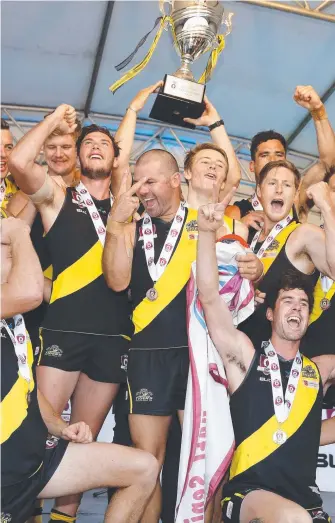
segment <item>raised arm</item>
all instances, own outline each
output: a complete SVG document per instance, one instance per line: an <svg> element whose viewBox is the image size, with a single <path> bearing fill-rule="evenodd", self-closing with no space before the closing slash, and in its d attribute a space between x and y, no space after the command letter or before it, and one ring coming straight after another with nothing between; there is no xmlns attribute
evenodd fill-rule
<svg viewBox="0 0 335 523"><path fill-rule="evenodd" d="M231 197L230 193L220 204L210 204L200 207L198 214L198 227L197 264L196 273L199 298L203 308L209 333L222 359L226 369L230 392L234 392L242 381L253 358L254 350L252 343L244 334L235 329L230 311L224 301L219 295L219 281L215 247L216 231L221 225L225 209Z"/></svg>
<svg viewBox="0 0 335 523"><path fill-rule="evenodd" d="M31 242L30 235L30 228L21 220L10 217L1 221L1 247L2 269L1 292L1 317L7 318L17 314L27 312L39 306L43 298L43 275L39 260Z"/></svg>
<svg viewBox="0 0 335 523"><path fill-rule="evenodd" d="M221 195L222 198L231 191L232 187L238 187L241 177L241 171L235 152L225 128L224 123L210 131L211 137L213 142L226 152L228 158L229 168L227 177L224 188ZM204 103L205 101L205 112L197 119L184 118L184 120L197 126L203 126L207 127L221 120L221 117L215 108L205 95Z"/></svg>
<svg viewBox="0 0 335 523"><path fill-rule="evenodd" d="M112 289L117 292L123 291L129 286L131 275L136 226L135 222L131 219L140 219L136 212L139 206L139 200L136 196L136 192L146 180L146 177L133 185L130 189L126 190L127 182L127 173L123 177L122 182L118 196L112 208L107 224L107 231L102 263L104 275L108 286Z"/></svg>
<svg viewBox="0 0 335 523"><path fill-rule="evenodd" d="M121 183L124 173L129 167L130 159L133 146L137 119L137 115L144 107L151 94L155 92L164 82L160 81L140 91L139 91L130 103L115 135L115 139L120 147L120 154L117 168L113 169L113 174L111 182L113 194L117 195L120 189ZM131 185L131 178L129 175L127 189L129 189Z"/></svg>
<svg viewBox="0 0 335 523"><path fill-rule="evenodd" d="M323 222L323 229L309 224L303 224L301 227L300 236L304 239L305 245L305 250L315 266L319 271L335 280L335 207L331 199L329 187L325 182L320 182L307 189L307 196L313 200L316 206L320 209Z"/></svg>
<svg viewBox="0 0 335 523"><path fill-rule="evenodd" d="M294 96L296 103L309 111L313 119L316 132L319 155L320 162L307 171L302 180L301 188L299 196L299 212L301 208L303 213L308 213L308 198L306 190L311 185L323 180L326 169L335 163L335 134L329 121L325 107L316 91L310 86L298 86L295 91Z"/></svg>

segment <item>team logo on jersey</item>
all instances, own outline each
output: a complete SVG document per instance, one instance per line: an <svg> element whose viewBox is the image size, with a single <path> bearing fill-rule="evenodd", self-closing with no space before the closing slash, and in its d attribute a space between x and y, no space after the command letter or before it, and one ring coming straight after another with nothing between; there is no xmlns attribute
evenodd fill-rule
<svg viewBox="0 0 335 523"><path fill-rule="evenodd" d="M186 228L187 232L198 231L198 225L196 220L191 220L186 224Z"/></svg>
<svg viewBox="0 0 335 523"><path fill-rule="evenodd" d="M314 368L310 365L306 365L302 370L302 377L305 378L317 380L318 379L317 374Z"/></svg>
<svg viewBox="0 0 335 523"><path fill-rule="evenodd" d="M147 389L145 388L143 388L139 390L141 391L136 392L136 402L151 402L153 399L153 393Z"/></svg>
<svg viewBox="0 0 335 523"><path fill-rule="evenodd" d="M7 513L1 512L1 523L10 523L12 522L12 518L11 514Z"/></svg>
<svg viewBox="0 0 335 523"><path fill-rule="evenodd" d="M47 347L44 353L45 356L60 358L63 354L63 350L58 347L60 346L54 345L49 346L51 347Z"/></svg>
<svg viewBox="0 0 335 523"><path fill-rule="evenodd" d="M25 340L26 339L24 335L21 334L16 337L17 341L19 344L23 344Z"/></svg>
<svg viewBox="0 0 335 523"><path fill-rule="evenodd" d="M280 246L279 242L277 241L279 240L273 239L269 246L268 246L266 250L269 251L277 251Z"/></svg>
<svg viewBox="0 0 335 523"><path fill-rule="evenodd" d="M269 361L266 355L262 354L260 355L259 364L257 370L264 373L264 375L268 376L270 373L269 365Z"/></svg>

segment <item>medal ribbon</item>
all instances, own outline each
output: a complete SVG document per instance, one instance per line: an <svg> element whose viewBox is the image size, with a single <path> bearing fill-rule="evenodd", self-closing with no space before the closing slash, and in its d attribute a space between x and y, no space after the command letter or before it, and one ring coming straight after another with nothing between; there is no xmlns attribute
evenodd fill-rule
<svg viewBox="0 0 335 523"><path fill-rule="evenodd" d="M285 394L284 396L281 376L278 356L270 340L267 342L263 342L262 346L268 358L269 364L269 369L271 381L274 410L276 418L279 423L286 421L288 417L293 404L297 389L302 367L302 358L299 350L297 353L293 362Z"/></svg>
<svg viewBox="0 0 335 523"><path fill-rule="evenodd" d="M267 237L263 242L261 247L256 255L260 259L262 258L267 249L279 233L291 222L292 218L291 213L288 215L274 226ZM252 251L254 248L262 231L258 231L255 235L252 241L250 247Z"/></svg>
<svg viewBox="0 0 335 523"><path fill-rule="evenodd" d="M5 195L6 188L5 181L6 180L3 180L1 181L0 190L0 204L1 206L4 199Z"/></svg>
<svg viewBox="0 0 335 523"><path fill-rule="evenodd" d="M253 193L251 200L252 206L255 211L261 211L263 210L263 206L262 205L257 197L256 193Z"/></svg>
<svg viewBox="0 0 335 523"><path fill-rule="evenodd" d="M82 181L80 181L75 189L80 197L80 198L85 205L90 215L92 221L97 233L99 240L104 248L106 233L106 229L104 225L101 217L91 196L89 192L86 188ZM111 193L110 194L111 208L113 204L114 199Z"/></svg>
<svg viewBox="0 0 335 523"><path fill-rule="evenodd" d="M334 282L335 281L325 275L321 274L320 276L321 284L322 289L326 296L327 292L328 293L332 286Z"/></svg>
<svg viewBox="0 0 335 523"><path fill-rule="evenodd" d="M6 329L13 343L18 363L19 373L25 381L29 384L31 380L30 367L29 369L28 356L27 334L26 332L24 320L22 315L18 314L13 317L14 323L14 335L5 320L1 320L1 326Z"/></svg>
<svg viewBox="0 0 335 523"><path fill-rule="evenodd" d="M185 215L185 206L183 201L181 203L173 221L156 265L154 261L155 254L154 245L153 224L151 218L148 213L145 213L143 220L143 224L142 229L144 242L144 250L149 273L154 283L160 278L166 268L174 250L174 248L179 237L183 226Z"/></svg>

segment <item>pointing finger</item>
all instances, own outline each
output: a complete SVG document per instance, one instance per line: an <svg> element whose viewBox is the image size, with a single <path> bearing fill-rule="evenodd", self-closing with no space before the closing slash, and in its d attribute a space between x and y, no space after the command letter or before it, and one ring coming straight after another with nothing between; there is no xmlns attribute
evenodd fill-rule
<svg viewBox="0 0 335 523"><path fill-rule="evenodd" d="M147 179L148 178L144 177L142 179L132 185L130 189L127 192L128 195L135 195L136 193L141 187L145 182L146 184Z"/></svg>

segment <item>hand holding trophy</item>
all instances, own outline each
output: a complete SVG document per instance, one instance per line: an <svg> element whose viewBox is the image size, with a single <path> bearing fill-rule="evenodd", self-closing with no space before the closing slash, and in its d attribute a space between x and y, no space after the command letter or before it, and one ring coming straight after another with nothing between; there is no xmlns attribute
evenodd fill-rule
<svg viewBox="0 0 335 523"><path fill-rule="evenodd" d="M231 22L232 12L225 18L223 5L217 0L159 0L162 16L157 18L153 30L158 26L157 32L153 42L147 54L142 61L127 72L109 88L113 93L126 82L138 74L148 63L156 47L163 30L168 23L171 27L175 47L181 58L181 67L173 74L165 74L163 84L150 113L151 118L179 126L194 128L194 124L183 119L197 119L202 115L205 109L204 99L206 82L210 79L211 73L215 66L218 56L224 47L224 37L231 32ZM189 67L197 58L209 51L210 55L205 72L197 83ZM133 53L115 68L119 71L127 66L152 31L143 37ZM218 33L223 23L228 27L225 35ZM169 13L164 12L166 3L170 6Z"/></svg>
<svg viewBox="0 0 335 523"><path fill-rule="evenodd" d="M205 109L204 99L206 74L203 83L197 83L190 69L191 64L206 51L214 50L218 43L218 32L222 23L226 24L228 29L227 34L231 31L231 16L225 19L223 5L215 0L170 0L171 8L169 18L176 50L181 57L181 67L172 75L166 73L161 91L158 95L151 111L150 117L162 121L181 126L194 128L193 124L184 121L184 118L199 118ZM160 0L161 10L165 16L164 8L166 1ZM223 36L221 36L222 48L224 44Z"/></svg>

